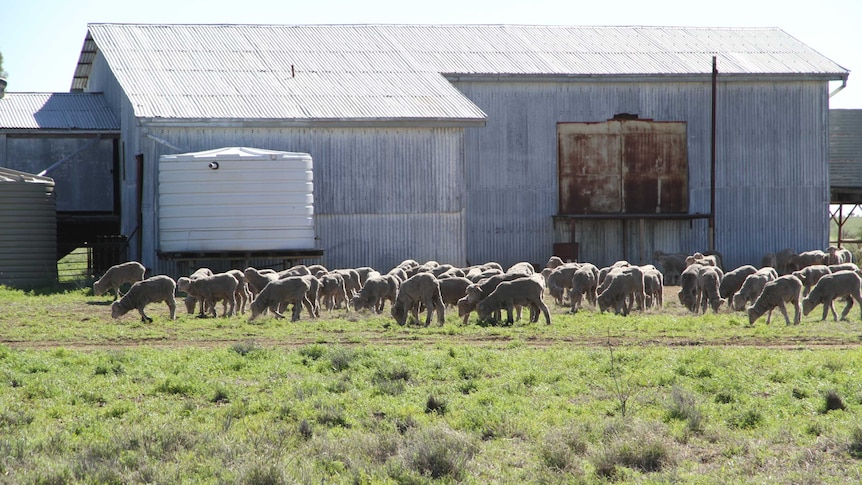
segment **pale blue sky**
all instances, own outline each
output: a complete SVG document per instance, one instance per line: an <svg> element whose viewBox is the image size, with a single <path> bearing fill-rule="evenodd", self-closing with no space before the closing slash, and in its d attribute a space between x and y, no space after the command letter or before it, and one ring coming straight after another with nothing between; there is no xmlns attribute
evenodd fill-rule
<svg viewBox="0 0 862 485"><path fill-rule="evenodd" d="M380 23L611 25L699 26L730 27L778 27L852 72L847 87L831 99L831 108L862 109L862 0L797 1L725 0L713 2L689 0L585 0L478 1L460 0L400 1L254 0L224 1L150 0L139 2L120 0L0 0L0 47L11 92L68 92L88 22L143 23L256 23L279 24L347 24Z"/></svg>

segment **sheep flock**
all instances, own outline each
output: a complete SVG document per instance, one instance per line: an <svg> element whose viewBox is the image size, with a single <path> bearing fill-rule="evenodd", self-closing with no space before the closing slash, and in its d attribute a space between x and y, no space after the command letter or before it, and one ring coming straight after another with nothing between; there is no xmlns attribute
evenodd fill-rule
<svg viewBox="0 0 862 485"><path fill-rule="evenodd" d="M530 313L527 322L552 324L548 304L565 307L571 314L588 308L596 312L610 311L624 316L634 312L661 311L665 286L679 286L677 293L681 306L692 313L745 312L751 326L764 314L769 324L774 309L778 309L787 325L796 324L817 305L823 305L823 319L830 313L837 319L834 300L846 302L840 318L845 319L856 302L862 312L862 273L848 250L831 247L826 250L811 250L800 253L787 249L764 255L760 269L750 264L725 271L720 253L654 253L654 264L635 265L623 260L602 268L587 262L565 262L553 255L542 269L524 261L505 268L494 262L463 267L432 261L421 263L410 258L384 273L370 267L328 269L321 265L297 265L282 271L252 267L215 273L205 267L175 281L164 275L143 279L138 262L128 262L110 269L94 286L94 294L101 295L113 288L118 292L121 282L133 283L127 293L112 304L113 319L137 308L143 322L153 321L143 310L148 303L166 302L171 320L175 319L175 291L183 292L187 312L202 317L218 317L218 302L222 303L221 317L249 314L249 322L266 315L284 319L289 308L292 321L340 312L383 314L388 302L390 315L398 325L443 323L447 312L457 311L465 325L474 314L479 323L508 324L521 319L523 309ZM792 322L785 306L789 304L794 311Z"/></svg>

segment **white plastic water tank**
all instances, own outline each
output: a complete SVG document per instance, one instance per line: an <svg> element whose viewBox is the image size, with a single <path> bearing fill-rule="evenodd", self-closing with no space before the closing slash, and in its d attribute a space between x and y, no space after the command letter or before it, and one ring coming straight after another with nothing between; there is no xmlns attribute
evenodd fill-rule
<svg viewBox="0 0 862 485"><path fill-rule="evenodd" d="M313 164L310 154L241 147L229 147L200 152L160 156L159 164L159 196L158 200L159 252L275 251L315 248L315 237L313 199Z"/></svg>

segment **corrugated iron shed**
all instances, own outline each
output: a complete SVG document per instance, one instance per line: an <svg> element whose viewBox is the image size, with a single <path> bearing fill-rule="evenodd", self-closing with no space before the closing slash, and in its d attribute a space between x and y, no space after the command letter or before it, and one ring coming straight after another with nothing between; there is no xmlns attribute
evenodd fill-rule
<svg viewBox="0 0 862 485"><path fill-rule="evenodd" d="M717 55L723 76L807 77L813 79L846 79L848 71L777 28L590 27L482 25L160 25L90 23L72 85L72 91L86 90L96 53L100 50L130 101L137 117L167 120L187 119L356 120L410 120L482 123L486 114L450 83L446 76L590 77L709 76L711 55Z"/></svg>
<svg viewBox="0 0 862 485"><path fill-rule="evenodd" d="M829 137L830 161L830 186L851 189L862 195L862 110L850 109L835 109L830 111L829 120L830 124Z"/></svg>
<svg viewBox="0 0 862 485"><path fill-rule="evenodd" d="M107 105L102 94L97 93L7 93L0 101L0 129L78 130L85 131L119 131L120 125L114 113Z"/></svg>

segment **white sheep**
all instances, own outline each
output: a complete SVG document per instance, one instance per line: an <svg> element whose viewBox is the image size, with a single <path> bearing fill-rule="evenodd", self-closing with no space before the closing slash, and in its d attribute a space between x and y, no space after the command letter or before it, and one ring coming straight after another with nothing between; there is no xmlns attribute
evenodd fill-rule
<svg viewBox="0 0 862 485"><path fill-rule="evenodd" d="M787 325L790 325L790 320L785 307L785 303L791 303L794 307L795 312L793 324L799 324L801 316L800 299L802 287L802 282L796 277L791 274L782 276L774 280L767 283L758 297L753 306L748 308L749 324L752 325L759 317L768 312L766 324L769 324L771 320L772 310L778 307L785 319Z"/></svg>
<svg viewBox="0 0 862 485"><path fill-rule="evenodd" d="M372 276L378 276L381 274L373 268L368 266L361 266L363 267L354 268L359 275L360 281L360 285L364 286L367 280Z"/></svg>
<svg viewBox="0 0 862 485"><path fill-rule="evenodd" d="M805 296L809 293L812 287L824 276L832 273L831 269L828 266L820 264L807 266L799 270L792 272L793 275L800 279L803 285L803 291L802 295Z"/></svg>
<svg viewBox="0 0 862 485"><path fill-rule="evenodd" d="M523 275L499 273L481 280L467 287L466 292L466 296L458 301L457 305L459 312L459 316L463 317L463 324L467 325L470 313L475 310L479 302L488 295L502 282L525 277ZM518 316L520 319L520 308Z"/></svg>
<svg viewBox="0 0 862 485"><path fill-rule="evenodd" d="M442 326L445 318L444 309L439 282L432 274L420 272L409 278L400 285L396 299L391 309L391 314L399 325L404 326L407 322L408 313L412 313L414 320L418 321L418 304L423 303L427 311L425 326L429 326L432 313L436 312L438 323Z"/></svg>
<svg viewBox="0 0 862 485"><path fill-rule="evenodd" d="M663 305L664 279L664 274L651 264L640 267L644 275L644 283L645 301L646 307L656 307L661 308Z"/></svg>
<svg viewBox="0 0 862 485"><path fill-rule="evenodd" d="M549 311L543 300L544 285L540 275L534 276L517 278L509 281L503 281L486 297L479 302L476 309L480 320L484 321L490 318L495 311L505 309L507 313L507 323L513 324L513 309L517 306L527 306L538 309L544 316L547 325L552 324ZM538 313L534 312L534 318L538 320ZM535 321L531 318L531 322Z"/></svg>
<svg viewBox="0 0 862 485"><path fill-rule="evenodd" d="M95 296L100 296L110 290L114 290L114 302L120 297L120 286L126 283L132 284L144 279L145 267L140 263L135 261L131 261L110 267L103 276L94 282L93 288Z"/></svg>
<svg viewBox="0 0 862 485"><path fill-rule="evenodd" d="M719 290L721 278L721 274L719 268L715 266L703 266L698 276L698 291L701 295L700 308L702 313L706 313L707 304L712 308L713 312L717 314L720 305L726 301L719 296Z"/></svg>
<svg viewBox="0 0 862 485"><path fill-rule="evenodd" d="M791 257L790 263L788 266L788 272L798 271L808 266L815 265L828 265L829 256L825 251L819 250L811 250L809 251L805 251Z"/></svg>
<svg viewBox="0 0 862 485"><path fill-rule="evenodd" d="M307 277L312 275L303 275L274 280L267 284L251 304L251 313L249 323L269 309L278 318L285 318L279 308L293 303L291 322L299 320L302 308L305 307L309 315L314 315L313 307L308 297L310 285Z"/></svg>
<svg viewBox="0 0 862 485"><path fill-rule="evenodd" d="M263 269L259 270L253 267L249 267L244 270L244 275L253 300L261 291L270 281L278 280L278 273L271 269Z"/></svg>
<svg viewBox="0 0 862 485"><path fill-rule="evenodd" d="M679 279L682 272L686 267L685 258L688 256L684 253L666 253L660 250L656 250L653 254L653 258L659 265L665 277L664 284L674 286L679 284Z"/></svg>
<svg viewBox="0 0 862 485"><path fill-rule="evenodd" d="M643 310L645 305L644 276L642 270L636 266L612 268L607 274L603 282L604 289L598 293L597 302L601 313L613 306L615 314L627 315L636 304L638 309Z"/></svg>
<svg viewBox="0 0 862 485"><path fill-rule="evenodd" d="M176 305L175 300L176 282L168 276L158 275L134 283L126 294L118 300L113 302L111 306L112 318L116 319L133 309L137 309L143 322L153 322L152 318L145 314L144 308L147 304L157 302L164 301L169 308L171 321L175 319Z"/></svg>
<svg viewBox="0 0 862 485"><path fill-rule="evenodd" d="M741 288L745 280L748 276L757 272L757 268L751 265L743 265L733 270L727 272L721 280L719 287L719 297L728 300Z"/></svg>
<svg viewBox="0 0 862 485"><path fill-rule="evenodd" d="M196 296L188 295L188 287L191 279L203 276L210 276L214 274L211 269L205 267L201 267L187 277L181 277L176 281L177 285L177 290L183 292L187 293L184 303L188 314L194 314L196 305L198 304L198 299Z"/></svg>
<svg viewBox="0 0 862 485"><path fill-rule="evenodd" d="M844 320L854 304L854 300L862 307L862 278L856 271L838 271L821 277L807 296L802 299L802 313L807 316L818 304L823 304L823 311L821 321L826 319L828 313L831 309L834 320L838 320L837 314L834 307L834 299L843 297L848 301L842 313L840 320Z"/></svg>
<svg viewBox="0 0 862 485"><path fill-rule="evenodd" d="M400 281L393 275L389 275L383 276L379 275L369 277L362 289L351 299L350 303L357 312L365 308L373 309L378 315L384 310L386 299L394 303Z"/></svg>
<svg viewBox="0 0 862 485"><path fill-rule="evenodd" d="M569 297L571 304L571 312L576 313L581 307L582 303L582 299L585 295L587 300L592 306L596 306L598 281L598 268L594 265L590 263L582 263L578 269L573 273L571 283L571 289L569 293Z"/></svg>
<svg viewBox="0 0 862 485"><path fill-rule="evenodd" d="M340 273L331 272L323 275L319 278L320 282L319 296L320 306L327 309L330 313L335 308L341 308L342 304L349 310L348 300L344 278Z"/></svg>
<svg viewBox="0 0 862 485"><path fill-rule="evenodd" d="M556 256L551 256L546 264L545 268L552 269L553 269L564 264L564 262L560 257Z"/></svg>
<svg viewBox="0 0 862 485"><path fill-rule="evenodd" d="M549 294L558 305L564 305L564 298L568 292L572 289L572 285L574 274L580 267L580 263L565 263L552 269L548 275L544 277Z"/></svg>
<svg viewBox="0 0 862 485"><path fill-rule="evenodd" d="M469 279L462 277L453 277L438 279L440 287L441 297L444 305L457 306L458 301L466 296L466 290L472 283Z"/></svg>
<svg viewBox="0 0 862 485"><path fill-rule="evenodd" d="M834 246L830 246L827 248L828 258L828 265L833 265L847 263L853 263L854 261L853 255L851 251L845 248L841 248Z"/></svg>
<svg viewBox="0 0 862 485"><path fill-rule="evenodd" d="M732 296L731 300L732 308L737 311L743 311L747 302L754 302L761 293L765 285L769 282L778 278L778 274L775 268L767 266L759 269L744 280L743 284L737 292Z"/></svg>
<svg viewBox="0 0 862 485"><path fill-rule="evenodd" d="M186 291L189 295L197 297L201 302L200 312L199 316L203 317L206 313L210 313L214 317L218 315L215 306L220 299L223 303L223 317L232 316L236 308L236 294L239 283L234 275L229 273L220 273L209 276L202 276L189 280L188 288Z"/></svg>
<svg viewBox="0 0 862 485"><path fill-rule="evenodd" d="M361 279L359 273L355 269L349 268L345 268L333 270L330 272L339 274L342 276L344 283L347 300L353 297L362 287Z"/></svg>

